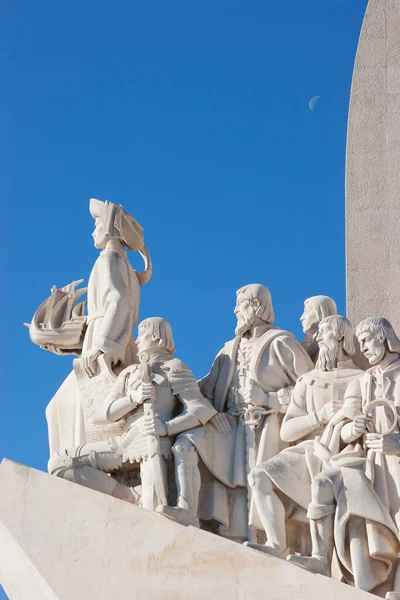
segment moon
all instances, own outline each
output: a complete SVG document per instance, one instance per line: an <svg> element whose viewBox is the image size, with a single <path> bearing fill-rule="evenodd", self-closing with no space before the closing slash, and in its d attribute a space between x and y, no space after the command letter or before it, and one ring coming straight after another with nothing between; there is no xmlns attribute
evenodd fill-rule
<svg viewBox="0 0 400 600"><path fill-rule="evenodd" d="M311 111L314 111L314 109L317 103L320 98L320 96L315 96L310 99L308 104Z"/></svg>

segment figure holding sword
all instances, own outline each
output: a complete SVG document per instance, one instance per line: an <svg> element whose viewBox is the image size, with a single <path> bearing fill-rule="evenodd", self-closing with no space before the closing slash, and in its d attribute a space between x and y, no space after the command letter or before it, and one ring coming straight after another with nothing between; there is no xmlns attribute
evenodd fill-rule
<svg viewBox="0 0 400 600"><path fill-rule="evenodd" d="M192 493L186 499L184 494L179 495L177 506L159 507L158 512L181 523L189 523L197 511L202 520L211 522L210 527L217 525L219 533L237 541L244 541L254 537L255 531L263 529L247 483L247 477L251 468L277 454L281 448L280 427L297 378L310 370L313 365L308 355L291 333L273 326L274 314L270 291L262 284L250 284L239 289L236 294L236 305L234 311L237 321L234 339L226 343L213 362L210 373L198 382L203 395L210 400L217 412L204 427L184 432L176 440L173 451L182 463L182 469L178 471L180 489L194 490L189 481L199 481L200 473L197 464L192 464L192 457L196 451L202 459L202 476L201 498Z"/></svg>
<svg viewBox="0 0 400 600"><path fill-rule="evenodd" d="M112 388L106 401L97 412L94 420L99 424L112 422L122 419L126 420L123 434L105 441L88 443L57 455L50 468L53 474L122 498L122 486L107 475L128 469L134 464L140 463L141 483L141 495L131 500L150 510L168 503L168 487L166 462L172 460L171 449L177 434L205 423L217 412L202 395L191 371L182 361L173 357L175 348L170 325L165 319L155 317L144 320L139 326L138 346L141 365L131 365L121 372ZM108 489L115 484L114 489Z"/></svg>

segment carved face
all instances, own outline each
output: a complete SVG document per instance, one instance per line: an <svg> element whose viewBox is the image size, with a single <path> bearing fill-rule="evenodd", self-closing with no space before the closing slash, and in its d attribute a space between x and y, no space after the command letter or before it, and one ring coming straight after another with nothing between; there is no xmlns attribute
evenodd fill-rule
<svg viewBox="0 0 400 600"><path fill-rule="evenodd" d="M332 344L333 341L337 341L337 335L333 328L332 328L331 324L322 322L318 328L318 332L317 339L319 346L324 345L328 346Z"/></svg>
<svg viewBox="0 0 400 600"><path fill-rule="evenodd" d="M110 238L109 234L105 231L104 222L101 218L95 218L95 228L92 234L94 240L94 244L96 248L103 249L105 248L107 243Z"/></svg>
<svg viewBox="0 0 400 600"><path fill-rule="evenodd" d="M237 298L236 306L235 307L234 312L237 318L237 326L235 330L235 335L242 335L248 331L253 323L255 319L256 308L253 303L242 294L240 294Z"/></svg>
<svg viewBox="0 0 400 600"><path fill-rule="evenodd" d="M379 363L384 357L386 353L386 346L385 339L373 332L366 331L362 333L358 336L358 340L360 345L360 348L364 355L368 360L371 365L375 365Z"/></svg>
<svg viewBox="0 0 400 600"><path fill-rule="evenodd" d="M307 334L314 334L317 330L319 321L316 309L313 306L311 302L304 302L304 311L300 318L301 324L302 322L303 332Z"/></svg>
<svg viewBox="0 0 400 600"><path fill-rule="evenodd" d="M333 370L337 365L337 360L339 352L339 341L336 333L328 323L321 323L318 328L318 332L317 339L319 347L319 353L316 365L316 369L324 371Z"/></svg>
<svg viewBox="0 0 400 600"><path fill-rule="evenodd" d="M144 328L140 328L138 334L136 342L138 347L139 353L150 350L155 348L159 348L159 339L154 335L150 329Z"/></svg>

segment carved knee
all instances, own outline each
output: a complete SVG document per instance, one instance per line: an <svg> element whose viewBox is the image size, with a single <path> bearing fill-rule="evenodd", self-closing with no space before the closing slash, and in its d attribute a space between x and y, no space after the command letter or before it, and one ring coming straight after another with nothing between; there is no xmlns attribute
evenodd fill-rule
<svg viewBox="0 0 400 600"><path fill-rule="evenodd" d="M307 515L309 519L320 519L335 512L336 508L334 485L331 479L323 473L313 479L311 490L312 492L312 501L309 505Z"/></svg>
<svg viewBox="0 0 400 600"><path fill-rule="evenodd" d="M317 503L321 503L327 500L331 501L334 496L332 483L330 479L324 475L320 474L315 477L312 482L312 497Z"/></svg>
<svg viewBox="0 0 400 600"><path fill-rule="evenodd" d="M172 449L175 461L182 462L194 465L198 464L198 454L196 449L189 439L183 435L178 437L173 446Z"/></svg>
<svg viewBox="0 0 400 600"><path fill-rule="evenodd" d="M262 469L254 468L248 476L248 483L252 490L257 491L262 491L263 493L267 493L272 490L272 484L267 474Z"/></svg>

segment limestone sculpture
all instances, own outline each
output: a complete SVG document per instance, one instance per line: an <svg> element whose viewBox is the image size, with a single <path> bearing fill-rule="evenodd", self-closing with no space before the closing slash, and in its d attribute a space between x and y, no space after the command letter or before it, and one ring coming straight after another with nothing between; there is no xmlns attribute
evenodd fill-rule
<svg viewBox="0 0 400 600"><path fill-rule="evenodd" d="M304 301L304 310L300 319L304 332L306 335L302 343L303 346L307 351L314 364L317 361L319 348L317 339L318 331L318 326L321 320L332 315L337 315L337 309L335 301L330 297L322 295L318 295L309 298Z"/></svg>
<svg viewBox="0 0 400 600"><path fill-rule="evenodd" d="M400 572L398 565L400 515L400 432L397 419L400 402L400 342L389 322L382 318L364 320L357 328L358 344L372 366L366 373L353 364L354 340L349 320L337 314L335 301L325 295L307 298L301 321L307 337L301 346L290 332L273 327L274 315L270 291L261 284L246 285L237 291L235 311L237 322L234 339L226 343L215 359L209 374L198 382L185 364L173 357L175 347L169 322L156 316L140 323L137 345L131 333L138 319L140 287L149 280L152 268L140 225L120 206L92 199L89 207L96 224L93 238L101 252L88 281L87 316L77 300L86 291L76 281L61 289L53 288L50 297L39 307L29 327L32 341L57 354L77 354L73 370L47 408L50 445L49 470L52 474L146 508L180 523L204 528L310 570L330 576L333 552L336 548L338 576L355 587L382 595L400 593ZM125 248L142 253L146 266L144 273L134 271L128 261Z"/></svg>
<svg viewBox="0 0 400 600"><path fill-rule="evenodd" d="M205 424L217 412L202 395L191 371L179 359L173 358L175 347L169 323L164 319L156 317L147 319L139 325L138 345L141 364L132 364L120 373L105 402L97 408L94 419L98 424L124 420L124 430L122 434L111 439L84 444L53 455L48 470L55 475L141 505L145 508L153 510L157 505L166 505L170 494L168 488L168 464L174 437L181 432ZM133 468L134 464L140 464L141 494L130 489L104 474ZM190 476L191 466L186 472L179 455L179 446L175 445L173 454L175 458L175 470L180 474L182 470L189 480L184 488L178 487L179 497L186 498L199 493L200 481ZM193 450L188 459L189 463L198 458ZM198 526L197 511L193 516L191 523Z"/></svg>
<svg viewBox="0 0 400 600"><path fill-rule="evenodd" d="M267 540L265 545L254 543L250 545L271 555L286 558L291 548L293 552L306 544L307 526L300 529L300 547L293 545L298 538L290 540L286 532L289 513L291 522L308 525L306 511L311 500L311 482L323 467L322 460L314 454L314 441L319 439L332 416L342 407L345 391L349 382L363 373L355 367L351 358L355 353L351 323L343 316L331 316L324 319L319 323L317 337L319 348L319 355L315 369L300 377L295 385L290 403L281 427L281 438L289 443L297 442L252 470L249 477L255 503L266 533Z"/></svg>
<svg viewBox="0 0 400 600"><path fill-rule="evenodd" d="M362 351L372 366L365 374L350 383L346 391L343 408L333 417L320 441L319 452L328 466L312 482L311 502L308 511L312 535L312 556L288 556L291 562L309 570L329 575L331 571L331 560L334 547L340 565L343 579L358 588L383 596L389 591L388 598L399 598L392 591L400 593L400 579L398 566L400 512L400 431L398 421L400 410L400 342L390 323L385 318L367 318L357 326L356 333Z"/></svg>
<svg viewBox="0 0 400 600"><path fill-rule="evenodd" d="M74 369L66 379L46 409L49 434L50 454L99 438L99 429L94 426L91 418L94 411L94 404L107 394L107 387L112 384L119 370L137 360L137 350L131 330L137 325L140 296L140 287L149 281L152 271L151 259L144 244L143 229L121 206L91 198L89 207L96 224L93 234L95 246L102 250L90 274L87 291L87 307L86 328L81 346L76 353L81 354L81 358L74 361ZM126 255L126 249L140 252L145 262L145 272L136 272L130 265ZM102 427L102 437L115 435L117 429ZM58 347L53 342L53 352Z"/></svg>
<svg viewBox="0 0 400 600"><path fill-rule="evenodd" d="M212 403L218 412L205 426L180 435L175 443L184 465L194 446L202 459L202 477L203 483L199 514L202 519L208 521L213 520L220 524L219 532L228 537L242 541L253 538L257 529L262 527L251 499L251 491L247 485L247 475L251 468L278 453L281 448L279 433L281 422L290 400L296 379L311 369L313 365L306 352L290 333L273 327L274 315L270 291L261 284L250 284L238 290L235 314L237 318L236 337L225 345L216 358L208 375L199 382L201 391ZM157 509L168 517L184 522L190 521L193 508L182 503L176 507L161 507ZM190 466L178 472L178 487L187 489L185 478ZM197 465L193 464L192 469L197 471Z"/></svg>

